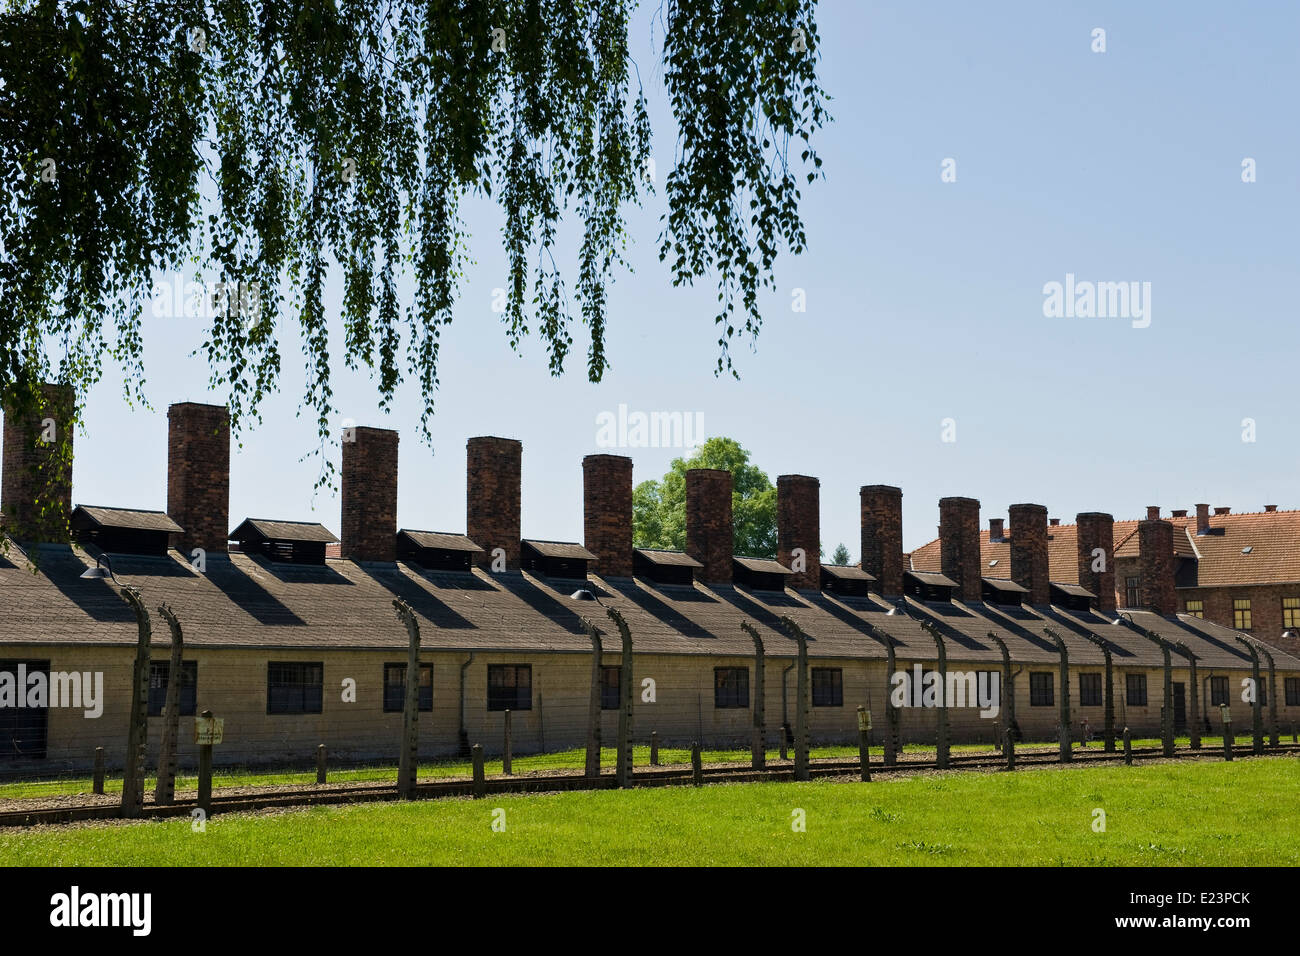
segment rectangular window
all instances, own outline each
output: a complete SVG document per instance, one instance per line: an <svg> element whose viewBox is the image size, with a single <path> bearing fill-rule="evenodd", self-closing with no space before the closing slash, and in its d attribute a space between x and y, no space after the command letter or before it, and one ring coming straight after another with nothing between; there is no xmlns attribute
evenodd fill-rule
<svg viewBox="0 0 1300 956"><path fill-rule="evenodd" d="M715 707L720 709L727 708L747 708L749 704L748 668L715 668Z"/></svg>
<svg viewBox="0 0 1300 956"><path fill-rule="evenodd" d="M621 666L602 666L601 683L601 709L606 710L618 710L620 705L620 690Z"/></svg>
<svg viewBox="0 0 1300 956"><path fill-rule="evenodd" d="M1289 628L1300 627L1300 597L1282 598L1283 628Z"/></svg>
<svg viewBox="0 0 1300 956"><path fill-rule="evenodd" d="M1251 603L1249 599L1234 599L1233 606L1234 628L1238 630L1252 630L1251 609Z"/></svg>
<svg viewBox="0 0 1300 956"><path fill-rule="evenodd" d="M169 677L170 661L150 661L148 701L148 716L162 716L165 706ZM179 705L180 716L193 716L196 712L197 661L182 661Z"/></svg>
<svg viewBox="0 0 1300 956"><path fill-rule="evenodd" d="M318 714L322 712L323 692L323 663L283 662L269 662L268 668L267 714Z"/></svg>
<svg viewBox="0 0 1300 956"><path fill-rule="evenodd" d="M817 707L843 707L842 678L842 668L812 668L812 706Z"/></svg>
<svg viewBox="0 0 1300 956"><path fill-rule="evenodd" d="M1228 703L1228 680L1226 676L1216 676L1210 678L1210 693L1212 706L1220 706Z"/></svg>
<svg viewBox="0 0 1300 956"><path fill-rule="evenodd" d="M1054 704L1054 674L1049 673L1030 673L1030 700L1031 706L1050 706Z"/></svg>
<svg viewBox="0 0 1300 956"><path fill-rule="evenodd" d="M1101 706L1103 702L1102 695L1102 675L1094 673L1079 674L1079 696L1081 706Z"/></svg>
<svg viewBox="0 0 1300 956"><path fill-rule="evenodd" d="M1285 679L1285 702L1287 707L1300 706L1300 678L1291 677Z"/></svg>
<svg viewBox="0 0 1300 956"><path fill-rule="evenodd" d="M1204 604L1203 600L1198 600L1188 599L1185 603L1185 611L1190 615L1199 618L1204 618Z"/></svg>
<svg viewBox="0 0 1300 956"><path fill-rule="evenodd" d="M488 711L521 710L531 710L531 665L488 665L488 694L487 707Z"/></svg>
<svg viewBox="0 0 1300 956"><path fill-rule="evenodd" d="M1126 700L1128 706L1147 706L1147 680L1145 674L1127 674L1126 679Z"/></svg>
<svg viewBox="0 0 1300 956"><path fill-rule="evenodd" d="M1130 577L1126 577L1126 606L1132 608L1136 608L1140 606L1140 581L1139 577L1134 576Z"/></svg>
<svg viewBox="0 0 1300 956"><path fill-rule="evenodd" d="M403 712L405 705L407 663L385 663L383 674L383 708L384 712ZM433 663L420 663L419 690L418 711L432 712L433 690Z"/></svg>

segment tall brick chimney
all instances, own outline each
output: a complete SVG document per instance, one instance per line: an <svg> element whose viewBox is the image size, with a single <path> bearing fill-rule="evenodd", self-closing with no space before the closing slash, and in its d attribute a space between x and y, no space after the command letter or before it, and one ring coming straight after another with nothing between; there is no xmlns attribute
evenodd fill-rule
<svg viewBox="0 0 1300 956"><path fill-rule="evenodd" d="M231 526L229 519L230 441L229 412L226 406L177 402L168 408L168 463L167 512L185 531L174 536L172 544L188 558L195 548L211 553L225 553Z"/></svg>
<svg viewBox="0 0 1300 956"><path fill-rule="evenodd" d="M491 566L493 549L504 548L507 569L519 569L521 528L521 470L522 446L520 441L495 437L474 437L467 441L467 536L485 550L478 558L481 565Z"/></svg>
<svg viewBox="0 0 1300 956"><path fill-rule="evenodd" d="M633 573L632 543L633 535L633 462L629 457L601 454L584 456L582 463L584 484L584 540L586 548L599 558L595 569L603 577L631 577Z"/></svg>
<svg viewBox="0 0 1300 956"><path fill-rule="evenodd" d="M1147 506L1147 520L1158 520L1160 517L1160 510L1159 506L1151 505L1153 506Z"/></svg>
<svg viewBox="0 0 1300 956"><path fill-rule="evenodd" d="M686 472L686 552L704 565L698 573L699 580L709 583L730 583L732 579L732 563L734 544L734 532L732 502L732 477L730 471L711 469L691 469Z"/></svg>
<svg viewBox="0 0 1300 956"><path fill-rule="evenodd" d="M877 578L873 586L878 593L887 596L900 596L903 592L903 565L901 489L895 486L871 485L860 488L861 510L861 550L863 570Z"/></svg>
<svg viewBox="0 0 1300 956"><path fill-rule="evenodd" d="M1103 612L1112 612L1116 609L1115 584L1113 516L1105 513L1080 513L1076 516L1078 573L1080 585L1097 595L1097 609ZM1101 551L1101 570L1092 570L1098 562L1097 550Z"/></svg>
<svg viewBox="0 0 1300 956"><path fill-rule="evenodd" d="M1138 525L1139 545L1139 570L1142 605L1162 615L1170 615L1176 612L1176 600L1174 579L1173 526L1169 521L1156 519L1143 521Z"/></svg>
<svg viewBox="0 0 1300 956"><path fill-rule="evenodd" d="M1208 533L1210 527L1209 518L1209 512L1210 506L1206 503L1196 504L1196 535L1204 535Z"/></svg>
<svg viewBox="0 0 1300 956"><path fill-rule="evenodd" d="M804 571L796 573L787 579L788 586L798 589L819 589L821 585L819 479L801 475L782 475L777 479L778 561L788 567L793 567L793 552L797 547L804 550Z"/></svg>
<svg viewBox="0 0 1300 956"><path fill-rule="evenodd" d="M939 501L940 521L939 530L942 573L959 584L958 594L963 600L979 602L982 596L982 567L980 547L980 501L964 497L945 497Z"/></svg>
<svg viewBox="0 0 1300 956"><path fill-rule="evenodd" d="M1050 600L1050 589L1047 536L1047 509L1039 504L1011 504L1009 511L1011 530L1010 552L1011 576L1014 581L1029 590L1028 601L1031 605L1047 605Z"/></svg>
<svg viewBox="0 0 1300 956"><path fill-rule="evenodd" d="M342 444L341 511L341 557L355 561L391 562L396 560L398 465L398 431L369 427L354 427Z"/></svg>
<svg viewBox="0 0 1300 956"><path fill-rule="evenodd" d="M1003 518L989 518L989 541L999 541L1003 540L1005 535Z"/></svg>
<svg viewBox="0 0 1300 956"><path fill-rule="evenodd" d="M72 461L62 461L58 453L60 441L67 438L70 452L74 433L72 418L75 408L75 392L71 386L44 383L39 386L38 407L30 409L22 418L17 412L6 409L3 436L3 474L0 478L0 508L7 532L17 540L35 542L66 541L69 535L68 522L71 510Z"/></svg>

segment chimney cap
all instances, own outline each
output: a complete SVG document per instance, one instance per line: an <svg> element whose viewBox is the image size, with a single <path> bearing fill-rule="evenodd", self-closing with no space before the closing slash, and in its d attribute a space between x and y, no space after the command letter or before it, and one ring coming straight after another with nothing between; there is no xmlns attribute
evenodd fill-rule
<svg viewBox="0 0 1300 956"><path fill-rule="evenodd" d="M1171 511L1171 516L1177 518L1186 518L1188 515L1188 509L1176 509Z"/></svg>
<svg viewBox="0 0 1300 956"><path fill-rule="evenodd" d="M1147 508L1147 520L1155 520L1160 518L1160 507L1157 505L1149 505Z"/></svg>
<svg viewBox="0 0 1300 956"><path fill-rule="evenodd" d="M1230 506L1219 506L1214 508L1214 515L1226 515L1230 513Z"/></svg>
<svg viewBox="0 0 1300 956"><path fill-rule="evenodd" d="M1278 506L1275 504L1267 504L1263 506L1266 513L1273 513L1278 510Z"/></svg>

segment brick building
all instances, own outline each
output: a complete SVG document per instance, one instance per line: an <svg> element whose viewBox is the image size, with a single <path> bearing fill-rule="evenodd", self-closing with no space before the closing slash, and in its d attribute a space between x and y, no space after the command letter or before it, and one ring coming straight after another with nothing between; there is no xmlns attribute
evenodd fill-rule
<svg viewBox="0 0 1300 956"><path fill-rule="evenodd" d="M1175 510L1162 520L1157 506L1148 507L1147 520L1160 519L1171 525L1169 557L1173 564L1174 600L1177 611L1248 633L1300 654L1300 512L1267 505L1259 512L1233 513L1231 508L1197 504L1193 510ZM1138 608L1149 604L1143 597L1145 576L1140 561L1140 529L1145 521L1132 520L1110 521L1108 515L1080 514L1076 524L1062 524L1052 519L1047 526L1049 574L1053 583L1082 584L1098 593L1112 593L1110 608ZM990 519L988 532L980 538L980 560L989 578L1006 576L1013 547L1015 524L1014 516L1008 533L1002 519ZM1107 523L1114 556L1109 588L1079 555L1092 554ZM943 567L942 540L937 538L911 553L911 567L921 571L938 571Z"/></svg>
<svg viewBox="0 0 1300 956"><path fill-rule="evenodd" d="M779 561L733 554L730 474L707 470L687 472L687 551L663 552L631 547L633 462L620 456L589 455L573 473L584 485L584 542L524 537L521 507L522 445L502 437L468 439L466 534L401 528L397 513L398 435L359 427L343 447L339 537L321 524L229 515L229 418L221 407L185 404L169 413L167 512L80 505L71 511L72 544L23 524L0 564L0 769L85 768L102 745L111 765L122 763L138 624L113 581L82 576L105 558L119 581L139 587L150 609L166 602L183 625L181 760L192 763L191 716L207 708L226 720L220 763L306 761L321 743L341 759L392 759L400 733L408 636L392 609L397 598L414 608L422 630L420 750L423 755L453 754L472 741L499 752L505 711L511 710L514 747L520 752L573 748L585 742L593 674L593 645L584 618L604 632L600 682L606 740L616 728L622 646L600 604L573 597L585 589L622 614L633 632L633 734L642 742L655 730L664 743L742 746L750 739L758 666L749 624L762 644L768 740L794 719L796 647L791 624L807 635L812 693L809 724L814 741L853 741L859 703L880 716L899 672L933 672L942 642L950 672L1002 672L1002 642L1013 660L1011 704L1018 728L1029 739L1056 739L1060 639L1068 651L1073 721L1101 728L1106 654L1113 662L1115 715L1138 735L1157 732L1163 700L1163 654L1154 636L1180 649L1172 666L1175 722L1204 724L1206 704L1228 703L1239 726L1250 726L1250 709L1235 691L1260 647L1273 656L1271 702L1283 727L1300 717L1300 658L1172 606L1186 546L1166 521L1106 531L1107 516L1089 516L1069 543L1039 505L1016 505L1014 520L1034 527L1015 546L985 540L975 499L949 498L938 504L943 531L929 569L923 552L906 561L902 548L902 490L881 484L861 487L863 568L818 565L819 487L816 478L794 474L778 478ZM55 706L16 707L4 675L103 674L102 714ZM1117 616L1095 592L1092 546L1117 570L1130 556L1144 571L1147 609ZM26 514L33 487L10 464L31 459L25 423L5 419L4 513ZM149 706L156 719L169 680L169 630L154 620ZM992 742L999 722L971 705L949 710L953 740ZM920 706L900 711L903 741L933 741L938 712ZM53 494L70 500L70 474ZM160 737L157 719L148 733L152 750Z"/></svg>

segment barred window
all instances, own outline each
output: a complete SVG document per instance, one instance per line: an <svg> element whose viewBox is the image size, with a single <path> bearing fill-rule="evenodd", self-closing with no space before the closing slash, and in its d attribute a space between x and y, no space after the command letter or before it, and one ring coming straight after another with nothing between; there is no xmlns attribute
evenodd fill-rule
<svg viewBox="0 0 1300 956"><path fill-rule="evenodd" d="M1126 577L1126 606L1132 608L1137 608L1140 604L1140 579L1136 576Z"/></svg>
<svg viewBox="0 0 1300 956"><path fill-rule="evenodd" d="M812 705L816 707L843 707L842 676L842 668L812 668Z"/></svg>
<svg viewBox="0 0 1300 956"><path fill-rule="evenodd" d="M715 707L720 709L727 708L747 708L749 705L748 668L715 668Z"/></svg>
<svg viewBox="0 0 1300 956"><path fill-rule="evenodd" d="M148 701L148 716L162 716L164 711L169 680L170 661L150 661ZM179 712L181 716L193 716L196 712L197 672L197 661L183 661L181 667L180 703Z"/></svg>
<svg viewBox="0 0 1300 956"><path fill-rule="evenodd" d="M1300 678L1291 677L1285 679L1285 698L1286 706L1300 706Z"/></svg>
<svg viewBox="0 0 1300 956"><path fill-rule="evenodd" d="M1127 674L1126 679L1126 700L1128 706L1147 706L1148 701L1147 694L1147 678L1145 674Z"/></svg>
<svg viewBox="0 0 1300 956"><path fill-rule="evenodd" d="M1211 706L1217 706L1228 704L1228 680L1226 676L1216 676L1210 678L1210 684Z"/></svg>
<svg viewBox="0 0 1300 956"><path fill-rule="evenodd" d="M1203 600L1198 600L1188 599L1185 603L1185 611L1190 615L1199 618L1204 618L1204 604Z"/></svg>
<svg viewBox="0 0 1300 956"><path fill-rule="evenodd" d="M1283 624L1284 628L1300 627L1300 597L1282 598L1282 606Z"/></svg>
<svg viewBox="0 0 1300 956"><path fill-rule="evenodd" d="M1103 702L1102 697L1102 675L1095 673L1085 673L1079 675L1079 697L1081 706L1101 706Z"/></svg>
<svg viewBox="0 0 1300 956"><path fill-rule="evenodd" d="M405 705L407 663L386 663L384 666L383 707L384 712L403 712ZM420 663L419 668L419 690L418 711L432 712L433 690L433 663Z"/></svg>
<svg viewBox="0 0 1300 956"><path fill-rule="evenodd" d="M1251 630L1252 626L1251 603L1249 599L1234 599L1233 606L1234 628L1240 630Z"/></svg>
<svg viewBox="0 0 1300 956"><path fill-rule="evenodd" d="M1030 700L1031 706L1050 706L1054 704L1054 676L1051 672L1030 673Z"/></svg>
<svg viewBox="0 0 1300 956"><path fill-rule="evenodd" d="M318 714L322 712L323 692L323 664L318 662L313 663L293 662L269 662L268 669L267 713L272 714Z"/></svg>
<svg viewBox="0 0 1300 956"><path fill-rule="evenodd" d="M601 709L606 710L618 710L620 705L620 690L621 666L615 665L613 666L602 666L601 679Z"/></svg>
<svg viewBox="0 0 1300 956"><path fill-rule="evenodd" d="M488 711L521 710L531 710L531 665L488 665L488 694L487 707Z"/></svg>

